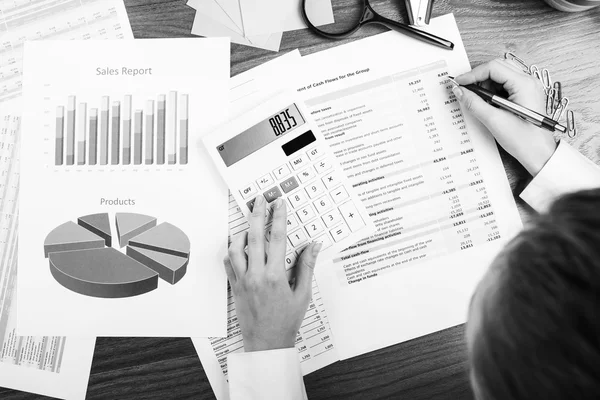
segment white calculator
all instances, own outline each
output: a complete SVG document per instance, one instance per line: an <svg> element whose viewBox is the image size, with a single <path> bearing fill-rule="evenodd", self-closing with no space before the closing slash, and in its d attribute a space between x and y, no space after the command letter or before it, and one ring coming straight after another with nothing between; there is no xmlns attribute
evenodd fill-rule
<svg viewBox="0 0 600 400"><path fill-rule="evenodd" d="M332 154L321 132L302 103L289 92L273 98L244 115L226 124L204 138L204 143L242 211L248 217L258 196L264 196L268 205L280 197L286 200L288 212L287 229L288 249L286 259L286 270L290 270L304 247L312 241L321 241L323 246L319 257L320 261L330 260L339 252L372 233L374 228L366 210L345 177L339 164ZM269 240L272 215L271 207L267 207L266 241Z"/></svg>

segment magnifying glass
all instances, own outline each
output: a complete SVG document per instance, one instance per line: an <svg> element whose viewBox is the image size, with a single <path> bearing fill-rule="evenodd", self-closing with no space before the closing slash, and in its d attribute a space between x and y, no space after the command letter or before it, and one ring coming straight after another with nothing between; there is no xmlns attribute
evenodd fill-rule
<svg viewBox="0 0 600 400"><path fill-rule="evenodd" d="M349 7L346 0L332 0L335 23L317 27L311 21L318 20L318 16L323 14L324 1L320 0L302 0L302 14L306 24L311 31L325 38L336 40L347 38L356 32L362 27L366 25L373 24L381 25L393 30L404 34L425 42L448 50L453 50L454 44L450 41L426 32L417 29L403 23L394 21L384 17L374 11L368 0L356 0L357 7Z"/></svg>

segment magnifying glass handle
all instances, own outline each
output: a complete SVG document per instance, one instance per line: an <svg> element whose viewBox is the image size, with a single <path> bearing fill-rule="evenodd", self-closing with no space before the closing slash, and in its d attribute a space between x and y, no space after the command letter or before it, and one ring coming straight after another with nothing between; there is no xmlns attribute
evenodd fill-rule
<svg viewBox="0 0 600 400"><path fill-rule="evenodd" d="M373 21L385 26L392 30L405 34L414 38L428 43L448 50L453 50L454 46L453 42L452 42L427 32L416 29L408 25L396 22L383 17L380 17L373 20Z"/></svg>

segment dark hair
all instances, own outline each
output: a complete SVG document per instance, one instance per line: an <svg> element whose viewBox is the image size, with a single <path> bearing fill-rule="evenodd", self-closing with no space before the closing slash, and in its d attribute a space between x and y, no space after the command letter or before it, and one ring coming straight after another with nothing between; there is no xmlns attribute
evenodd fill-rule
<svg viewBox="0 0 600 400"><path fill-rule="evenodd" d="M489 273L497 276L492 289L482 299L481 323L471 346L470 359L477 390L482 400L527 399L557 400L562 399L584 400L600 398L600 188L567 195L556 201L547 212L535 217L531 224L509 243L493 264Z"/></svg>

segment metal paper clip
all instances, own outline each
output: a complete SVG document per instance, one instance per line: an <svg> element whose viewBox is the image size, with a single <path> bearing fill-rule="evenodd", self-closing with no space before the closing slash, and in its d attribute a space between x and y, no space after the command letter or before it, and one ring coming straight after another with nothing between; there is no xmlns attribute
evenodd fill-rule
<svg viewBox="0 0 600 400"><path fill-rule="evenodd" d="M529 68L529 74L537 78L541 81L542 81L540 69L535 65L531 65Z"/></svg>
<svg viewBox="0 0 600 400"><path fill-rule="evenodd" d="M546 94L549 94L550 90L553 89L553 86L549 70L547 68L543 68L542 71L541 76L541 80L545 90Z"/></svg>
<svg viewBox="0 0 600 400"><path fill-rule="evenodd" d="M511 52L506 52L504 56L506 60L513 61L521 67L525 73L530 73L530 67L524 62L525 61L513 53Z"/></svg>
<svg viewBox="0 0 600 400"><path fill-rule="evenodd" d="M562 100L562 87L561 82L557 81L558 82L554 82L553 86L557 93L556 96L559 102Z"/></svg>
<svg viewBox="0 0 600 400"><path fill-rule="evenodd" d="M548 116L552 116L554 112L555 108L554 109L554 104L555 98L554 100L555 93L555 89L551 87L550 91L546 91L546 113Z"/></svg>
<svg viewBox="0 0 600 400"><path fill-rule="evenodd" d="M564 113L567 109L570 102L568 98L565 97L560 100L558 107L555 110L553 115L553 119L556 121L560 121Z"/></svg>
<svg viewBox="0 0 600 400"><path fill-rule="evenodd" d="M577 134L576 122L575 121L574 112L570 109L567 113L567 133L569 138L574 138Z"/></svg>

